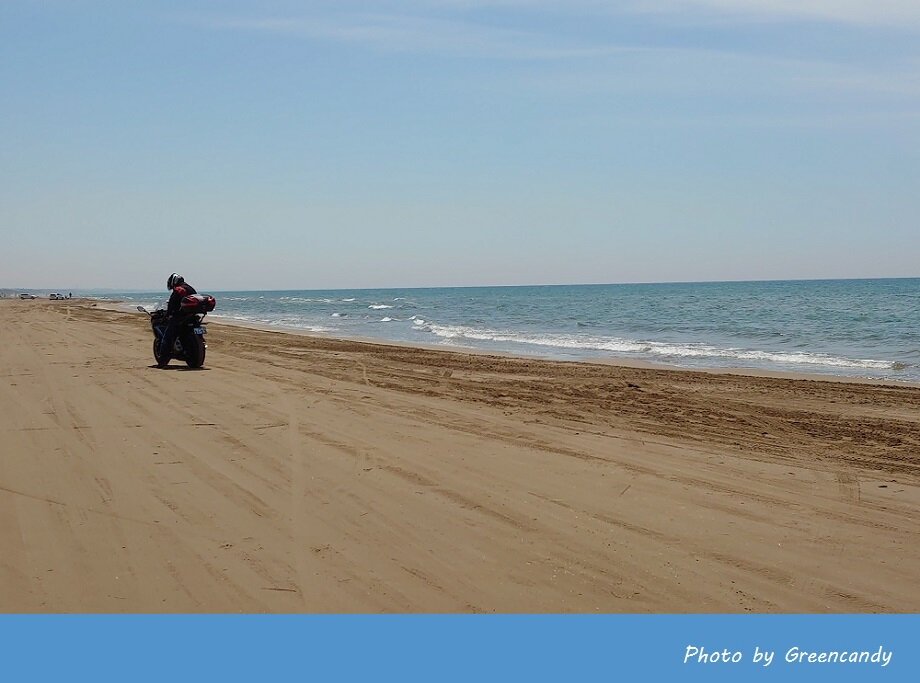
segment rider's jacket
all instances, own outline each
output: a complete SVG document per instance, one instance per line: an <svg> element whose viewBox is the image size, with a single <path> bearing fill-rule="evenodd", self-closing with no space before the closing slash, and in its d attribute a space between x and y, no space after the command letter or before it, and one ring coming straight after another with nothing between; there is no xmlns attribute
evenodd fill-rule
<svg viewBox="0 0 920 683"><path fill-rule="evenodd" d="M170 296L167 307L167 315L171 317L172 316L179 312L182 299L186 296L194 294L197 294L196 289L187 283L183 283L174 287Z"/></svg>

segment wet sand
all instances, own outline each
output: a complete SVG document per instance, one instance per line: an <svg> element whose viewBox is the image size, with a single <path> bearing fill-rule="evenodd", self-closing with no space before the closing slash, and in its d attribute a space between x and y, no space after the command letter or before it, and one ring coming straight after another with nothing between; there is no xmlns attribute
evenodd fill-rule
<svg viewBox="0 0 920 683"><path fill-rule="evenodd" d="M2 300L0 315L0 612L918 612L920 553L920 388L542 361L282 334L211 323L205 370L153 369L149 328L143 315L101 310L88 303Z"/></svg>

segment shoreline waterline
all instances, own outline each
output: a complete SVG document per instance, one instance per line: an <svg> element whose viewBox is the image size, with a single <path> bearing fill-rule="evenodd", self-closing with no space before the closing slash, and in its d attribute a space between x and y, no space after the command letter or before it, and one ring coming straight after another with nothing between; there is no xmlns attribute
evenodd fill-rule
<svg viewBox="0 0 920 683"><path fill-rule="evenodd" d="M605 362L613 359L679 368L805 373L831 377L859 377L874 380L920 382L920 279L897 280L785 281L633 285L605 285L353 290L316 290L217 292L219 319L348 338L465 349L535 358ZM163 300L166 292L134 293L101 297L154 305Z"/></svg>
<svg viewBox="0 0 920 683"><path fill-rule="evenodd" d="M535 354L523 354L510 351L492 350L442 343L411 342L311 330L278 324L269 324L241 320L213 313L208 315L207 321L230 327L284 335L290 335L336 342L345 342L401 349L417 349L427 351L521 360L535 362L610 366L621 368L680 373L698 373L767 379L854 384L870 386L887 386L901 388L920 388L920 381L908 379L892 379L830 374L802 371L778 370L742 366L732 367L690 367L618 356L591 358L556 358ZM90 301L100 309L123 313L137 313L136 304L130 302L86 297L85 301Z"/></svg>

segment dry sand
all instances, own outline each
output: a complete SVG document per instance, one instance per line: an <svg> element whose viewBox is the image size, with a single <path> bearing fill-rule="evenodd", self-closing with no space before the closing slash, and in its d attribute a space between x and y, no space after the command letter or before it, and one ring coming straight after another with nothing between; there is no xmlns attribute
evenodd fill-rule
<svg viewBox="0 0 920 683"><path fill-rule="evenodd" d="M99 310L87 303L0 301L0 612L920 612L920 389L553 362L377 345L258 331L212 323L205 371L152 369L152 336L142 315Z"/></svg>

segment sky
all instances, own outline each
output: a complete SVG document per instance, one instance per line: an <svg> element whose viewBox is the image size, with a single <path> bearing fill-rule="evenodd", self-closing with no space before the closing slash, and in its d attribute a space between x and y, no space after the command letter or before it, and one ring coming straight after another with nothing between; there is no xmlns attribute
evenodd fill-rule
<svg viewBox="0 0 920 683"><path fill-rule="evenodd" d="M393 287L919 276L920 270L920 3L915 0L418 0L369 2L0 0L0 287L160 289L174 270L207 290Z"/></svg>

